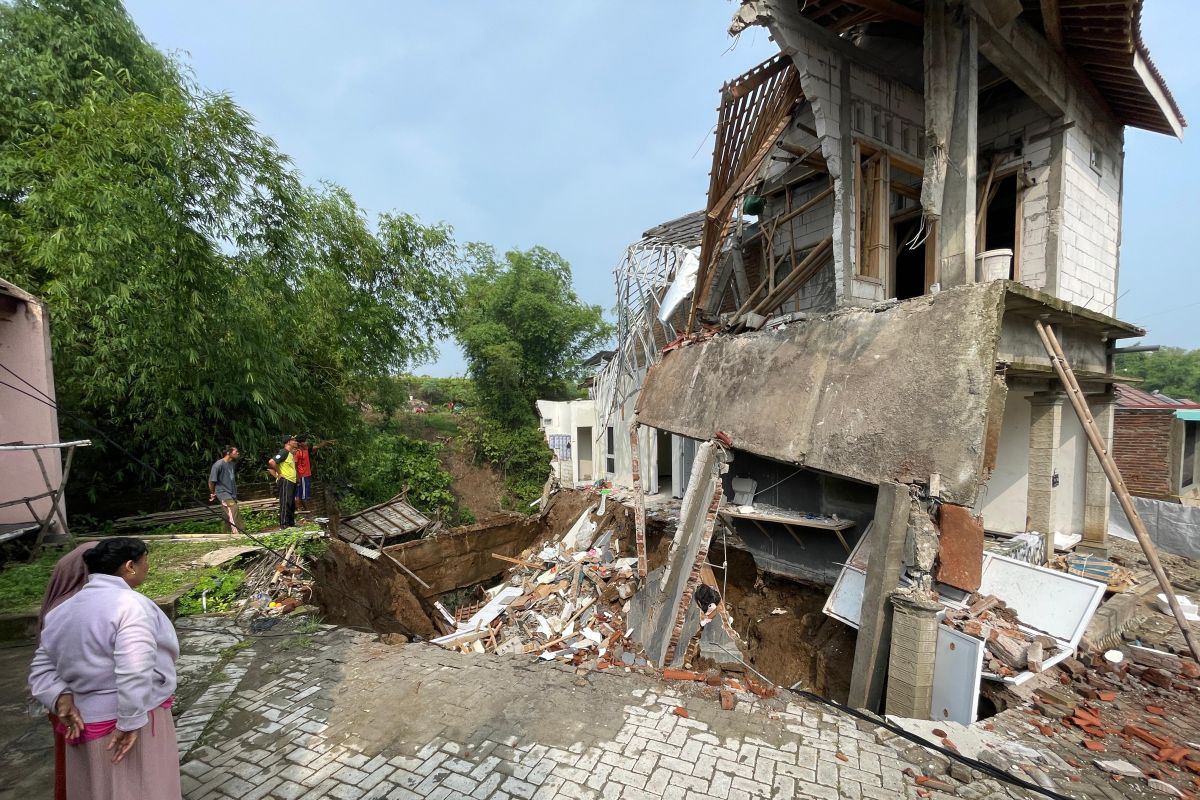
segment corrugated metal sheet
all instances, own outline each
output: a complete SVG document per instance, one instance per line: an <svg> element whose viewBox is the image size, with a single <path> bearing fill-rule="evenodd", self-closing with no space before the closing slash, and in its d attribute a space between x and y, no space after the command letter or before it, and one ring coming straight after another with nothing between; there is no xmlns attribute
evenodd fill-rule
<svg viewBox="0 0 1200 800"><path fill-rule="evenodd" d="M349 540L375 539L399 536L415 533L429 526L432 521L401 498L397 497L387 502L341 519L339 525L339 535Z"/></svg>

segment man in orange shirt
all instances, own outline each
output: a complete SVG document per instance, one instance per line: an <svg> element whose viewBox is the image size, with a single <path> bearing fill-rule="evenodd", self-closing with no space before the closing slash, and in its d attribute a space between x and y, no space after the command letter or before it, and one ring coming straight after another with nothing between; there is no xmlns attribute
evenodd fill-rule
<svg viewBox="0 0 1200 800"><path fill-rule="evenodd" d="M309 443L307 436L301 436L297 448L292 455L295 462L297 475L296 502L300 512L309 512L308 501L312 495L312 478L313 472L312 453L324 446L336 443L332 441L321 441L314 445Z"/></svg>

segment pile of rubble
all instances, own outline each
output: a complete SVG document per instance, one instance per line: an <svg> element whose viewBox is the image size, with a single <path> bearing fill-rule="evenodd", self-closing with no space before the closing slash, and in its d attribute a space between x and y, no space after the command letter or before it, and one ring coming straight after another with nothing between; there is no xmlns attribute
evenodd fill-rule
<svg viewBox="0 0 1200 800"><path fill-rule="evenodd" d="M237 616L275 618L300 610L308 610L313 594L312 566L304 555L301 541L292 543L280 556L268 551L252 561L245 570L245 578L240 591L244 598ZM321 534L314 532L308 538L319 538Z"/></svg>
<svg viewBox="0 0 1200 800"><path fill-rule="evenodd" d="M493 556L512 564L505 581L487 590L487 602L459 609L452 620L455 631L432 641L438 645L465 651L506 654L536 654L546 660L560 659L595 668L647 666L647 661L629 638L633 632L625 624L636 585L636 557L618 557L621 542L612 531L599 531L590 507L559 542L540 542L517 557ZM603 520L603 504L597 514Z"/></svg>
<svg viewBox="0 0 1200 800"><path fill-rule="evenodd" d="M943 619L943 624L953 627L967 635L984 641L987 653L984 664L986 673L1010 678L1023 671L1042 673L1044 662L1057 654L1060 645L1053 637L1024 631L1020 628L1017 612L995 596L972 593L965 608L948 609Z"/></svg>
<svg viewBox="0 0 1200 800"><path fill-rule="evenodd" d="M1031 724L1046 738L1058 736L1077 742L1092 756L1094 765L1118 780L1145 780L1152 789L1167 795L1189 797L1200 790L1200 746L1197 742L1195 706L1200 692L1200 664L1171 653L1128 644L1123 650L1114 650L1082 660L1068 659L1060 665L1059 684L1041 687L1034 692Z"/></svg>

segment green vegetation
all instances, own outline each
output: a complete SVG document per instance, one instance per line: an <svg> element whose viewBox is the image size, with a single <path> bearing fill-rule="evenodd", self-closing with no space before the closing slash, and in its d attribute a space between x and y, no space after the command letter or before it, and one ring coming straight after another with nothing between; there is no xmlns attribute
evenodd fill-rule
<svg viewBox="0 0 1200 800"><path fill-rule="evenodd" d="M458 289L459 251L447 225L424 225L407 213L384 213L371 221L345 190L333 185L305 186L274 142L255 129L252 118L227 96L207 91L185 78L186 70L148 44L117 0L18 0L0 5L0 259L5 277L46 299L54 322L54 356L63 435L97 441L77 457L74 484L99 497L125 486L195 486L222 443L238 443L248 463L263 464L284 432L306 431L341 440L362 425L350 401L379 380L430 357L454 310ZM89 426L99 428L155 469L149 474L95 436ZM336 452L326 461L331 471L340 467Z"/></svg>
<svg viewBox="0 0 1200 800"><path fill-rule="evenodd" d="M234 569L228 570L215 567L204 570L193 588L178 600L176 613L180 616L187 616L200 613L218 613L232 610L245 577L244 571Z"/></svg>
<svg viewBox="0 0 1200 800"><path fill-rule="evenodd" d="M503 471L509 506L522 508L541 491L550 454L537 428L534 400L576 397L581 360L610 335L599 307L583 304L572 290L570 266L560 255L540 247L498 254L487 244L459 247L448 224L426 224L400 210L369 216L346 190L332 183L306 185L285 154L229 96L200 87L183 64L149 45L118 0L9 0L0 6L0 273L47 301L51 318L61 435L95 442L76 456L69 492L86 493L96 518L107 517L104 500L144 490L168 490L179 505L194 504L221 445L236 444L243 453L242 475L260 475L285 431L339 441L317 457L317 476L350 490L350 507L383 502L407 487L414 506L452 522L470 519L456 507L436 439L467 435L479 455ZM434 356L439 338L453 332L467 353L471 378L440 379L404 374ZM407 410L410 395L437 409L458 400L469 414L426 414L420 430ZM247 519L251 532L271 524L273 515ZM171 528L201 533L216 528L208 522Z"/></svg>
<svg viewBox="0 0 1200 800"><path fill-rule="evenodd" d="M1117 356L1117 373L1143 379L1138 387L1148 391L1157 391L1172 398L1200 401L1200 349L1188 350L1181 348L1164 348L1156 352L1124 354Z"/></svg>
<svg viewBox="0 0 1200 800"><path fill-rule="evenodd" d="M475 244L466 248L474 270L464 278L464 291L458 314L452 322L454 332L464 351L480 404L487 417L511 429L535 423L537 399L570 399L579 396L580 363L611 335L611 327L603 321L601 307L582 304L572 288L570 265L558 254L537 246L527 251L511 250L501 259L490 246Z"/></svg>
<svg viewBox="0 0 1200 800"><path fill-rule="evenodd" d="M570 399L580 396L581 362L611 335L611 326L604 322L600 307L583 304L572 289L570 265L558 254L537 246L527 251L511 250L501 260L490 246L474 245L467 247L474 270L465 279L459 314L452 322L455 335L465 351L479 404L470 435L479 453L503 471L507 504L521 510L539 496L546 479L550 452L538 425L537 399Z"/></svg>
<svg viewBox="0 0 1200 800"><path fill-rule="evenodd" d="M230 544L230 542L203 543L183 542L158 542L150 541L150 570L147 580L138 590L153 599L170 596L209 574L219 571L198 568L190 565L203 554ZM46 548L34 562L26 564L10 564L0 571L0 613L29 613L38 609L55 563L66 551L61 548Z"/></svg>

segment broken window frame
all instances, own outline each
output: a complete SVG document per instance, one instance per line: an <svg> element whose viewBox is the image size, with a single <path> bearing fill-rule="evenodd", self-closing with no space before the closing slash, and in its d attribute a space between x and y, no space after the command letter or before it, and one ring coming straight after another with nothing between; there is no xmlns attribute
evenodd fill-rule
<svg viewBox="0 0 1200 800"><path fill-rule="evenodd" d="M989 170L990 174L980 176L977 181L976 253L986 252L987 228L987 212L1001 182L1010 178L1015 178L1016 187L1012 273L1011 280L1021 281L1021 256L1024 218L1023 201L1026 189L1033 185L1027 174L1029 163L1023 161L1001 169ZM983 196L986 189L988 196Z"/></svg>
<svg viewBox="0 0 1200 800"><path fill-rule="evenodd" d="M855 279L881 285L887 298L896 297L896 256L903 243L894 241L894 226L900 215L892 215L891 202L893 193L905 195L910 187L899 188L901 184L893 183L891 176L895 170L921 179L924 173L923 165L910 157L862 139L854 139L855 253ZM930 287L938 280L936 257L937 225L933 222L926 238L924 294L928 294ZM865 171L863 167L873 163L879 164L873 174ZM866 191L872 183L873 187L869 196ZM867 241L873 235L875 240Z"/></svg>

